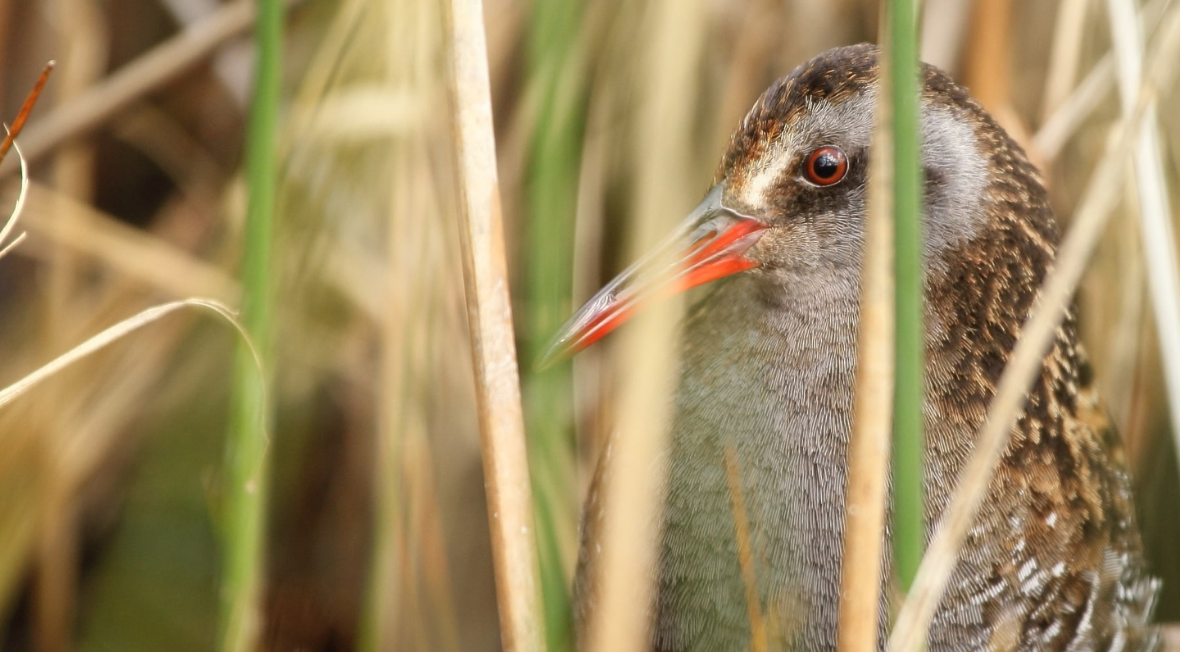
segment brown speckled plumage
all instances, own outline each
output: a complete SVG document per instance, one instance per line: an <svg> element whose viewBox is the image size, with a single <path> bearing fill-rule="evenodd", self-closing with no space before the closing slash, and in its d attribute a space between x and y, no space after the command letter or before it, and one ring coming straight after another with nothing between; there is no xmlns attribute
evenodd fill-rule
<svg viewBox="0 0 1180 652"><path fill-rule="evenodd" d="M725 204L771 225L748 256L761 266L711 286L686 319L680 391L677 395L658 594L653 620L658 650L746 650L751 642L723 466L724 450L735 450L747 497L761 606L773 627L774 649L834 650L846 450L853 392L864 191L869 153L866 108L872 106L877 76L875 47L855 46L826 52L777 82L759 99L734 136L714 181L724 186ZM1105 415L1070 314L1057 332L931 629L930 650L1147 650L1156 643L1147 622L1157 583L1145 574L1121 443ZM927 389L925 415L927 446L927 521L933 525L943 511L1039 286L1055 256L1058 233L1040 177L1023 152L962 87L934 68L925 67L923 100L927 190ZM806 152L834 143L848 153L849 175L838 185L820 188L800 180ZM579 618L594 605L586 580L594 566L596 526L602 507L593 488L587 511L577 590Z"/></svg>

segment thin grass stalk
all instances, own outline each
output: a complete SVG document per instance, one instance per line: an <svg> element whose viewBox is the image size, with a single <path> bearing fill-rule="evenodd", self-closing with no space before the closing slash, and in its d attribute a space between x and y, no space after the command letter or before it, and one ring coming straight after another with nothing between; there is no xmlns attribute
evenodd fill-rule
<svg viewBox="0 0 1180 652"><path fill-rule="evenodd" d="M1099 61L1073 91L1044 122L1033 137L1032 145L1045 162L1053 162L1076 132L1105 98L1114 81L1114 61L1108 56Z"/></svg>
<svg viewBox="0 0 1180 652"><path fill-rule="evenodd" d="M1091 69L1073 91L1045 120L1031 142L1044 161L1051 161L1057 157L1073 135L1100 104L1114 84L1115 67L1112 53L1106 53ZM1141 26L1149 32L1157 25L1164 9L1171 0L1153 0L1146 5L1141 13Z"/></svg>
<svg viewBox="0 0 1180 652"><path fill-rule="evenodd" d="M508 289L494 139L487 50L481 0L449 0L444 11L456 161L458 165L462 244L469 327L472 347L491 538L503 648L507 652L542 650L544 645L543 616L539 602L538 565L510 299Z"/></svg>
<svg viewBox="0 0 1180 652"><path fill-rule="evenodd" d="M309 133L323 109L330 86L340 73L340 63L348 46L356 37L358 24L369 16L372 6L370 0L342 0L333 15L331 22L324 29L317 47L303 75L300 85L291 101L292 109L284 121L285 133L297 136L283 139L284 148L283 155L292 147L289 143L299 143L298 137Z"/></svg>
<svg viewBox="0 0 1180 652"><path fill-rule="evenodd" d="M72 249L77 255L91 260L98 266L115 272L169 298L199 295L211 297L229 304L239 304L240 295L236 280L221 269L168 242L122 222L90 205L55 196L49 188L32 183L28 195L29 218L26 225L32 236ZM46 219L45 215L62 208L63 212L54 219Z"/></svg>
<svg viewBox="0 0 1180 652"><path fill-rule="evenodd" d="M226 445L224 468L226 481L225 534L220 622L220 649L226 652L250 652L256 648L261 631L261 602L265 567L264 554L269 467L269 427L272 419L265 399L271 370L267 366L260 381L251 351L241 343L235 349L229 430ZM248 198L243 247L242 272L242 321L266 364L270 362L274 331L271 251L277 182L276 146L279 117L284 3L280 0L259 0L255 28L256 50L256 77L247 130L246 163Z"/></svg>
<svg viewBox="0 0 1180 652"><path fill-rule="evenodd" d="M460 639L461 632L451 589L453 585L447 558L447 550L441 515L443 510L437 491L434 473L434 460L425 436L427 432L424 426L420 431L420 444L422 451L419 460L423 462L419 470L422 485L421 498L423 502L420 537L423 543L423 570L428 602L437 635L438 642L434 648L440 652L458 652L462 649Z"/></svg>
<svg viewBox="0 0 1180 652"><path fill-rule="evenodd" d="M922 6L919 55L922 61L938 67L952 74L956 74L960 69L960 62L974 3L957 0L927 0Z"/></svg>
<svg viewBox="0 0 1180 652"><path fill-rule="evenodd" d="M1155 316L1167 399L1176 449L1180 453L1180 271L1177 264L1176 243L1160 146L1160 137L1157 107L1153 102L1146 110L1141 130L1137 137L1133 177L1138 190L1140 223L1145 261L1148 268L1148 284ZM1135 110L1136 94L1142 82L1142 61L1144 46L1135 4L1128 0L1108 0L1107 5L1110 18L1123 116L1129 115Z"/></svg>
<svg viewBox="0 0 1180 652"><path fill-rule="evenodd" d="M10 127L5 127L7 134L0 144L0 162L2 162L7 153L14 143L16 138L20 133L28 117L44 89L50 75L56 65L55 60L50 60L43 68L31 91L27 96Z"/></svg>
<svg viewBox="0 0 1180 652"><path fill-rule="evenodd" d="M1068 96L1075 83L1081 59L1082 44L1088 0L1062 0L1059 5L1044 95L1041 108L1042 123L1047 120L1061 105Z"/></svg>
<svg viewBox="0 0 1180 652"><path fill-rule="evenodd" d="M1146 340L1143 336L1146 322L1144 308L1147 300L1146 273L1143 263L1143 247L1137 221L1123 220L1115 229L1115 251L1111 257L1114 269L1110 276L1118 278L1117 286L1109 289L1109 299L1096 301L1100 306L1117 304L1112 327L1107 330L1109 346L1102 366L1109 380L1104 383L1105 402L1116 430L1121 436L1129 460L1139 460L1146 433L1136 427L1135 407L1140 397L1145 394L1139 380L1143 370L1143 360ZM1133 188L1124 192L1127 198L1137 196ZM1129 185L1135 183L1129 174L1123 182ZM1140 466L1135 469L1142 473Z"/></svg>
<svg viewBox="0 0 1180 652"><path fill-rule="evenodd" d="M612 85L599 83L588 103L585 131L579 172L577 216L575 226L571 281L575 301L581 302L593 295L601 283L602 255L605 244L605 206L607 179L607 163L611 132L605 123L612 101ZM584 463L593 464L598 455L583 455L582 451L599 451L603 429L595 427L603 410L603 347L596 351L592 348L573 358L573 418L575 429L575 445L579 453L576 459L578 472L584 470ZM592 466L588 473L578 473L581 478L592 474Z"/></svg>
<svg viewBox="0 0 1180 652"><path fill-rule="evenodd" d="M770 648L770 639L766 615L763 610L754 558L754 548L745 497L742 485L742 476L736 447L730 443L724 450L724 458L727 484L734 526L739 565L745 592L748 619L750 626L749 652L768 652Z"/></svg>
<svg viewBox="0 0 1180 652"><path fill-rule="evenodd" d="M601 548L593 580L597 599L579 644L589 652L638 652L649 649L650 608L653 603L659 510L663 500L661 489L666 468L664 452L671 415L667 398L674 385L677 354L675 326L683 312L683 298L679 296L644 309L621 334L622 377L618 391L617 427L602 454L605 471L600 489L605 512L598 542ZM699 79L699 63L705 39L705 7L702 1L664 0L643 7L644 64L635 66L635 81L643 94L637 119L634 155L637 161L635 237L630 241L632 261L665 235L670 218L679 218L692 207L689 187L693 114Z"/></svg>
<svg viewBox="0 0 1180 652"><path fill-rule="evenodd" d="M17 4L8 0L0 0L0 35L7 39L11 39L14 36L10 30L12 23L13 8ZM0 70L12 70L9 57L7 52L0 52ZM0 105L4 105L3 103L8 99L8 95L0 88Z"/></svg>
<svg viewBox="0 0 1180 652"><path fill-rule="evenodd" d="M898 576L903 590L908 590L918 568L924 544L924 503L923 499L924 443L922 414L924 374L922 203L923 182L920 155L919 110L919 72L917 54L917 0L894 0L889 7L892 122L893 128L893 208L895 236L896 355L894 421L894 550Z"/></svg>
<svg viewBox="0 0 1180 652"><path fill-rule="evenodd" d="M38 441L39 469L36 489L42 502L34 530L29 533L35 536L37 561L34 590L35 635L38 647L49 652L68 649L71 628L69 624L75 613L77 537L71 487L62 463L67 428L56 417L50 419L49 432ZM18 221L28 196L29 182L24 158L18 146L17 151L21 175L19 195L12 213L0 231L0 258L24 239L24 232L8 243L9 238ZM11 128L4 126L7 134L0 146L0 160L15 143L15 139L40 95L54 64L50 62L44 69L16 117ZM59 294L52 293L44 299L47 325L45 341L49 348L55 348L61 326L55 318L60 312L57 307L63 302ZM51 251L52 261L58 262L70 252L63 247L54 247ZM62 274L56 265L51 268L51 280L58 280ZM50 285L51 291L62 284Z"/></svg>
<svg viewBox="0 0 1180 652"><path fill-rule="evenodd" d="M233 311L219 301L201 297L192 297L187 299L165 303L144 310L101 331L15 382L0 390L0 407L5 406L48 379L139 329L183 308L202 308L218 314L233 326L241 336L241 341L248 353L253 373L256 379L262 367L258 351L249 337L244 326Z"/></svg>
<svg viewBox="0 0 1180 652"><path fill-rule="evenodd" d="M459 624L451 572L448 567L448 542L442 519L446 504L439 500L437 479L434 472L438 461L432 442L437 432L432 431L427 408L429 394L433 389L446 384L447 373L439 368L439 352L454 343L455 328L463 320L454 310L461 289L451 281L456 280L453 258L446 255L457 239L451 222L429 222L423 241L422 257L428 264L434 283L421 285L415 305L424 307L426 313L421 321L420 348L417 358L418 400L421 423L412 424L406 443L414 444L403 458L403 475L416 482L415 492L421 504L416 536L423 550L421 571L426 603L435 635L432 649L441 652L460 652L462 629ZM439 196L440 181L432 166L418 166L415 177L420 187L436 189L425 196L422 208L426 214L455 215L455 208ZM435 54L441 50L441 33L426 28L438 24L437 5L430 1L416 0L424 7L433 8L422 16L429 19L428 25L421 25L419 34L431 34L430 47L423 53L421 72L430 75L438 59ZM438 139L434 129L419 135L423 146ZM423 150L419 156L426 157L430 152Z"/></svg>
<svg viewBox="0 0 1180 652"><path fill-rule="evenodd" d="M256 11L252 0L234 0L200 22L157 46L87 90L74 101L55 109L30 125L23 140L26 157L31 161L37 160L58 146L95 128L117 115L120 110L158 88L211 55L227 42L243 34L254 24ZM0 167L0 179L16 172L10 163ZM288 0L282 4L289 7L300 0Z"/></svg>
<svg viewBox="0 0 1180 652"><path fill-rule="evenodd" d="M421 461L406 459L408 441L426 427L417 386L429 383L422 360L431 286L439 278L429 272L427 229L438 226L420 216L431 214L426 196L431 190L424 143L432 129L425 112L419 112L410 129L386 141L389 166L389 215L386 227L386 266L383 295L384 313L381 320L380 389L374 484L373 546L368 590L362 620L359 649L366 652L394 649L406 641L398 633L422 622L409 616L406 591L417 579L414 573L402 573L413 532L407 525L413 493L402 490L414 487L404 471ZM385 22L385 87L392 93L403 93L425 103L432 71L433 40L428 36L438 21L426 0L387 0L380 9ZM333 27L354 22L348 19L359 10L342 8ZM326 80L314 82L315 87L326 88Z"/></svg>
<svg viewBox="0 0 1180 652"><path fill-rule="evenodd" d="M41 490L45 502L40 515L36 559L33 609L38 647L45 652L63 652L69 649L77 597L79 542L74 501L61 461L77 426L76 420L62 410L48 410L42 428ZM61 16L59 38L63 56L57 80L57 106L68 105L86 90L101 75L108 46L107 30L102 12L95 4L74 0L58 0L55 5ZM42 306L44 323L41 343L48 352L58 350L69 341L72 327L69 310L83 266L70 248L56 246L51 249ZM60 196L89 202L94 192L94 166L96 150L92 142L76 141L61 149L53 161L53 183ZM62 401L53 388L41 398L51 402ZM52 213L51 221L58 222L64 210L59 208Z"/></svg>
<svg viewBox="0 0 1180 652"><path fill-rule="evenodd" d="M974 97L1004 125L1010 112L1011 88L1011 17L1013 0L990 0L973 3L967 36L970 53L964 72L964 77Z"/></svg>
<svg viewBox="0 0 1180 652"><path fill-rule="evenodd" d="M879 84L872 149L874 153L870 172L864 258L862 263L856 394L851 435L848 448L848 466L837 648L841 652L875 652L878 648L878 621L886 513L891 442L895 333L893 257L893 184L889 49L888 39L883 37L879 63Z"/></svg>
<svg viewBox="0 0 1180 652"><path fill-rule="evenodd" d="M529 156L526 182L527 222L528 347L526 361L535 361L542 355L547 338L557 329L571 309L574 216L577 208L579 171L586 118L586 68L579 35L585 11L578 0L540 0L533 3L528 36L530 83L539 102ZM526 372L524 384L529 431L529 446L538 528L537 532L548 649L554 652L573 648L572 615L568 590L568 569L572 567L572 552L576 547L575 450L571 419L572 401L571 365L567 360L542 372Z"/></svg>
<svg viewBox="0 0 1180 652"><path fill-rule="evenodd" d="M1043 284L1034 311L1023 327L1017 345L1003 373L977 440L974 453L960 474L955 491L939 523L910 592L899 613L888 643L889 652L917 651L923 646L928 628L957 561L958 552L974 519L1031 385L1071 299L1089 257L1118 198L1124 166L1132 151L1143 116L1160 88L1167 88L1173 75L1173 63L1180 49L1180 4L1169 10L1159 41L1150 58L1151 65L1134 110L1111 135L1097 170L1092 175L1069 232L1059 249L1055 265Z"/></svg>

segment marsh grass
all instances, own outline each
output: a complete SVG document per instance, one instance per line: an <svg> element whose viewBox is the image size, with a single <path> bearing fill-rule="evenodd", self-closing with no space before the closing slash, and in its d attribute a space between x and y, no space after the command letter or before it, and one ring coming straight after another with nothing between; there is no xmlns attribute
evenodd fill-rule
<svg viewBox="0 0 1180 652"><path fill-rule="evenodd" d="M264 292L273 303L273 489L268 509L252 511L253 533L273 535L243 558L242 573L264 578L254 596L260 647L434 650L496 650L500 643L488 517L461 277L458 189L445 84L442 15L431 0L306 1L285 28L287 77L279 120L273 278ZM488 1L483 5L509 288L514 302L532 482L513 489L533 494L541 590L528 615L547 629L547 650L570 643L567 585L577 553L577 512L588 473L609 432L641 433L667 379L657 366L636 386L644 361L673 359L631 328L556 371L532 374L533 353L556 323L684 213L708 185L729 133L769 81L830 46L876 39L880 6L870 0L651 4ZM58 639L82 649L154 650L170 639L187 650L216 644L218 592L230 585L216 545L231 526L221 509L234 476L208 452L222 441L232 346L225 336L178 312L66 369L0 412L0 603L7 611L3 642L41 639L24 607L35 590L38 543L50 528L75 542L42 559L84 559L44 600L80 606L75 626ZM0 264L9 315L0 325L0 375L12 382L54 357L29 344L52 327L73 344L148 306L198 295L246 308L252 281L234 279L247 239L244 197L254 195L237 169L243 119L220 79L199 62L249 26L253 14L237 4L190 23L187 37L128 62L103 72L74 99L30 117L28 133L42 158L55 155L63 138L98 133L98 191L145 160L167 180L166 198L135 213L143 228L123 224L134 206L39 183L35 172L24 221L31 236ZM946 35L932 56L979 92L1042 167L1065 234L1095 219L1092 179L1110 131L1128 112L1105 9L1091 2L988 4L992 29L927 0L925 32ZM1173 367L1159 351L1152 294L1161 273L1142 242L1135 194L1123 168L1112 177L1092 259L1078 295L1084 340L1130 452L1150 562L1165 579L1159 617L1180 620L1180 555L1173 543L1178 490L1164 378ZM1167 204L1176 205L1180 122L1172 83L1157 88L1157 150ZM1162 44L1175 6L1156 0L1141 8L1145 62ZM48 291L44 273L59 267L66 278L55 317L27 308ZM31 80L47 58L14 37L9 65ZM640 574L651 554L625 542L615 582ZM767 650L791 628L761 604ZM759 524L750 521L744 569L759 570ZM622 488L633 528L651 511ZM643 623L609 632L639 645ZM639 467L661 444L637 437ZM61 34L35 21L25 29L50 41ZM66 423L52 449L37 435ZM1004 52L1007 66L983 57L989 47ZM115 158L110 140L141 158Z"/></svg>
<svg viewBox="0 0 1180 652"><path fill-rule="evenodd" d="M277 145L283 52L284 13L281 0L259 1L255 32L255 75L246 139L245 167L248 198L240 273L242 281L242 320L258 351L253 351L243 345L235 347L230 417L225 456L225 519L220 649L224 652L247 652L257 648L262 634L266 531L270 486L270 450L273 425L272 405L266 399L271 380L275 325L273 254L278 176ZM259 379L256 356L261 356L264 372Z"/></svg>
<svg viewBox="0 0 1180 652"><path fill-rule="evenodd" d="M925 349L923 259L923 228L924 168L920 156L919 104L921 80L918 64L918 3L914 0L892 0L888 4L888 20L891 78L891 124L893 201L896 341L893 421L894 557L901 589L908 592L924 549L925 535L923 490L925 440L923 432L924 360Z"/></svg>

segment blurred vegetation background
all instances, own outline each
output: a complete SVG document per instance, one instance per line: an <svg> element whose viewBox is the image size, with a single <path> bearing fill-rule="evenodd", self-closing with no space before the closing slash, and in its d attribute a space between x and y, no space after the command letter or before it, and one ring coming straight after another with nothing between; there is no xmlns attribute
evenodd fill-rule
<svg viewBox="0 0 1180 652"><path fill-rule="evenodd" d="M463 298L440 4L434 0L307 0L288 3L274 259L276 322L269 512L263 650L497 650L499 642ZM532 369L543 345L573 308L624 266L627 226L655 190L640 182L644 166L674 166L677 204L659 207L669 225L696 203L708 185L732 129L769 82L828 47L876 39L877 0L682 0L673 21L657 21L652 3L605 0L486 0L485 7L498 147L550 647L564 650L570 640L567 589L576 555L578 506L612 412L612 341L543 373ZM236 304L246 198L242 162L252 69L249 11L219 0L0 0L0 110L10 122L44 62L56 58L58 68L21 141L33 158L31 194L22 223L31 237L0 265L0 381L10 383L109 324L163 301L200 296ZM0 650L208 650L216 645L223 531L220 509L234 332L202 314L180 312L78 364L0 411ZM1063 228L1120 109L1108 62L1111 41L1106 3L1095 0L927 0L921 54L967 85L1042 166ZM1151 567L1165 579L1159 619L1180 621L1180 490L1131 184L1078 296L1085 340L1110 410L1128 446ZM683 160L651 160L642 114L657 92L670 92L687 126L664 151L683 152ZM1162 143L1173 207L1180 205L1180 93L1160 97ZM685 83L657 84L661 70L695 70ZM672 53L647 47L664 30L681 46ZM17 183L7 160L0 195L11 203ZM182 44L213 33L202 51L185 51ZM1144 15L1157 16L1169 0L1150 0Z"/></svg>

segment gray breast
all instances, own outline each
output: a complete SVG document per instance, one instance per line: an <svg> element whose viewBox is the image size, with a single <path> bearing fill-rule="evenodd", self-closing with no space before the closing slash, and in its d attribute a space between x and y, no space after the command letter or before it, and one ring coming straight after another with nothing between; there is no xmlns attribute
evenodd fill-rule
<svg viewBox="0 0 1180 652"><path fill-rule="evenodd" d="M661 560L657 629L657 650L747 650L752 620L735 531L734 482L738 481L749 525L748 537L760 612L772 638L789 643L788 649L822 650L834 648L843 518L845 462L855 365L856 305L855 275L829 278L826 283L796 282L788 305L763 276L746 275L724 284L699 305L686 324L681 385L677 394Z"/></svg>

